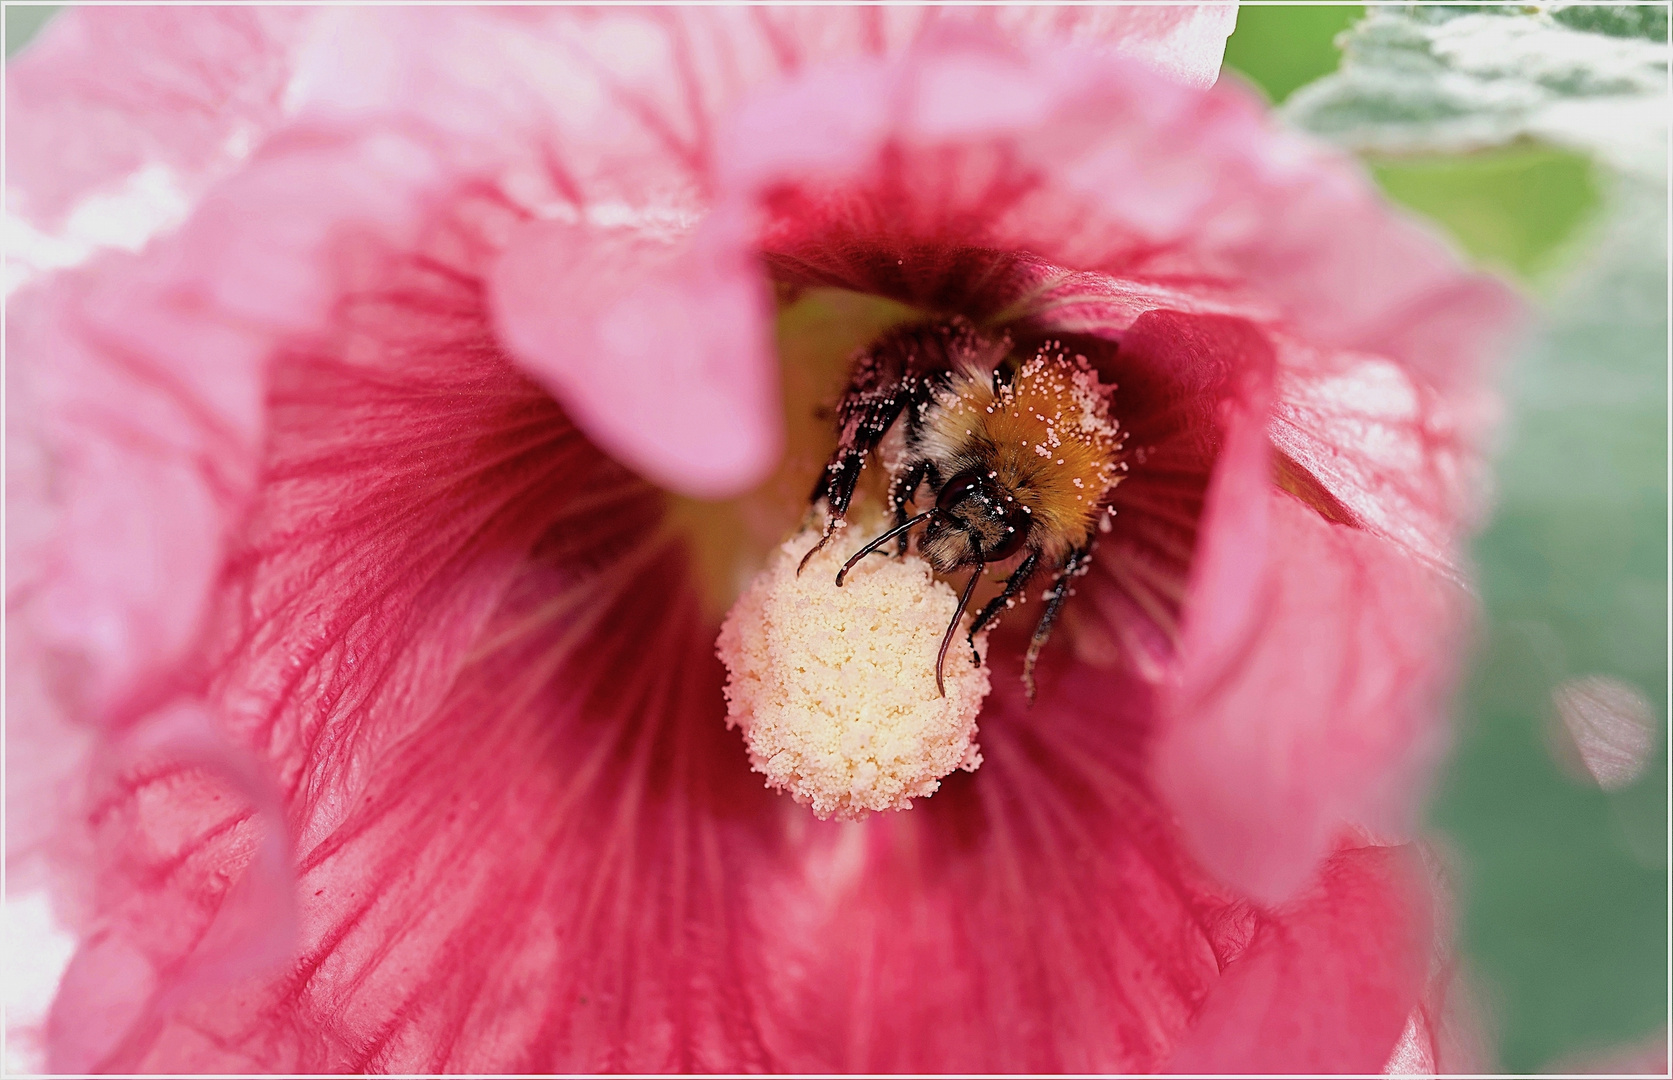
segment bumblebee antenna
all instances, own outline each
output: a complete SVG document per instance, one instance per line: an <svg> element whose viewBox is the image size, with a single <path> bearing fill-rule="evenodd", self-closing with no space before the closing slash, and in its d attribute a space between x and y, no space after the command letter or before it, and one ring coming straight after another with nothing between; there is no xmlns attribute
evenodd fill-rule
<svg viewBox="0 0 1673 1080"><path fill-rule="evenodd" d="M903 533L925 519L939 513L939 508L931 508L911 518L874 539L850 558L836 575L835 583L837 587L841 587L846 574L865 557L879 549L891 539Z"/></svg>
<svg viewBox="0 0 1673 1080"><path fill-rule="evenodd" d="M936 681L940 696L945 697L943 669L945 657L960 620L968 605L976 584L981 577L986 562L978 562L961 595L957 607L941 644L936 665Z"/></svg>

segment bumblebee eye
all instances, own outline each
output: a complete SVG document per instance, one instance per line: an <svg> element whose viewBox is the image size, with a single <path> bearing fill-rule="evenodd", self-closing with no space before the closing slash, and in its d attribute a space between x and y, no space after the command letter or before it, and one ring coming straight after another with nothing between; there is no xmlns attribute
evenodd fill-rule
<svg viewBox="0 0 1673 1080"><path fill-rule="evenodd" d="M982 481L983 475L975 469L968 469L951 478L942 488L937 497L937 507L944 512L952 510L968 493Z"/></svg>

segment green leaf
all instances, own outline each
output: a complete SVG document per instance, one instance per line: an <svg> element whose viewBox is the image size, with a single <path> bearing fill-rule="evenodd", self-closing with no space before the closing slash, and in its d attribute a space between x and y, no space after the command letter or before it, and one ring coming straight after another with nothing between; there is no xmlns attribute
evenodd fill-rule
<svg viewBox="0 0 1673 1080"><path fill-rule="evenodd" d="M1498 465L1498 512L1475 548L1487 623L1477 671L1461 703L1458 751L1431 817L1464 854L1467 873L1462 945L1494 991L1503 1066L1518 1073L1547 1067L1565 1051L1638 1040L1661 1023L1667 1004L1666 758L1667 344L1664 195L1650 186L1619 185L1612 196L1613 207L1549 306L1544 328L1510 373L1509 444ZM1566 777L1546 749L1545 728L1554 723L1553 688L1563 680L1596 675L1621 681L1649 700L1663 728L1651 769L1632 786L1612 794Z"/></svg>
<svg viewBox="0 0 1673 1080"><path fill-rule="evenodd" d="M1668 40L1669 16L1667 5L1662 4L1629 6L1567 5L1554 8L1551 13L1554 20L1573 29L1619 37L1635 37L1664 43Z"/></svg>
<svg viewBox="0 0 1673 1080"><path fill-rule="evenodd" d="M1594 154L1612 167L1647 175L1665 175L1668 53L1665 43L1576 30L1543 13L1521 14L1515 9L1465 11L1449 8L1417 10L1378 9L1347 33L1340 71L1294 93L1282 112L1295 125L1356 151L1395 154L1470 151L1531 138Z"/></svg>
<svg viewBox="0 0 1673 1080"><path fill-rule="evenodd" d="M1542 144L1518 143L1505 148L1464 155L1426 155L1411 157L1372 157L1369 162L1378 185L1394 200L1441 223L1475 261L1533 281L1546 278L1571 255L1569 240L1597 213L1601 195L1598 177L1587 155Z"/></svg>
<svg viewBox="0 0 1673 1080"><path fill-rule="evenodd" d="M1298 88L1336 70L1340 57L1333 39L1363 15L1362 5L1307 4L1276 6L1244 6L1238 12L1236 28L1226 44L1223 66L1244 76L1274 102L1281 102Z"/></svg>
<svg viewBox="0 0 1673 1080"><path fill-rule="evenodd" d="M37 5L5 4L4 13L5 56L9 58L16 54L36 36L44 25L61 9L62 5L41 4Z"/></svg>

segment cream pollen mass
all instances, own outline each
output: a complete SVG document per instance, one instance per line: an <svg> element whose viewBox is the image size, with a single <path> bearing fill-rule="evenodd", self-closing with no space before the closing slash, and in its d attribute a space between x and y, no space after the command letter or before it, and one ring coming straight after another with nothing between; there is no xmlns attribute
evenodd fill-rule
<svg viewBox="0 0 1673 1080"><path fill-rule="evenodd" d="M821 536L818 529L806 529L783 544L728 613L716 649L727 670L728 725L742 730L753 768L820 817L857 818L870 811L909 809L912 799L931 795L954 769L975 770L980 764L976 719L990 687L988 668L971 655L962 626L946 658L944 698L936 688L937 649L958 605L952 588L934 578L929 564L919 557L875 554L855 565L838 588L835 573L868 537L852 527L840 530L798 575L797 564ZM985 652L985 634L976 643Z"/></svg>

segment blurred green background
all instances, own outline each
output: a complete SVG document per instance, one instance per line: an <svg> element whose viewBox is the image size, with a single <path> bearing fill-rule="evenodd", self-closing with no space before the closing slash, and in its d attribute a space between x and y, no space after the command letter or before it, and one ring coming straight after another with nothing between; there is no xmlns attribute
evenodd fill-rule
<svg viewBox="0 0 1673 1080"><path fill-rule="evenodd" d="M1431 823L1454 849L1461 867L1461 945L1473 984L1484 1000L1502 1069L1523 1073L1550 1067L1569 1054L1642 1041L1663 1027L1667 1010L1667 490L1665 265L1659 289L1643 277L1576 284L1608 187L1586 155L1524 140L1482 153L1368 159L1371 174L1391 198L1441 225L1470 257L1516 281L1545 307L1548 325L1508 377L1512 416L1501 455L1495 516L1475 547L1487 616L1473 676L1459 699L1457 747L1432 802ZM1547 749L1552 687L1564 678L1599 673L1635 686L1654 706L1659 735L1649 771L1614 794L1570 778ZM1275 103L1338 67L1337 35L1362 16L1362 6L1312 5L1243 7L1225 62ZM50 6L5 5L8 57L56 10ZM1623 319L1620 304L1638 305Z"/></svg>
<svg viewBox="0 0 1673 1080"><path fill-rule="evenodd" d="M7 3L4 7L5 53L8 58L29 41L45 22L58 10L61 5L28 5Z"/></svg>

